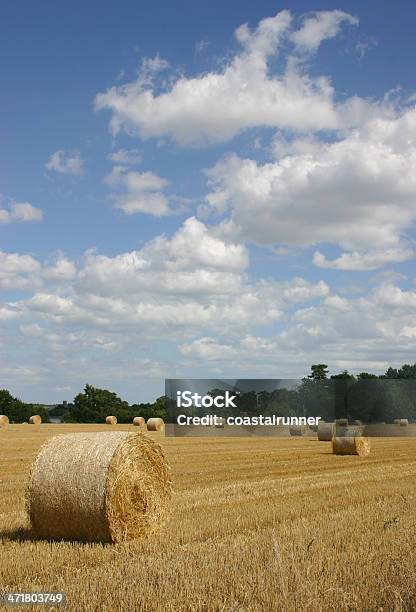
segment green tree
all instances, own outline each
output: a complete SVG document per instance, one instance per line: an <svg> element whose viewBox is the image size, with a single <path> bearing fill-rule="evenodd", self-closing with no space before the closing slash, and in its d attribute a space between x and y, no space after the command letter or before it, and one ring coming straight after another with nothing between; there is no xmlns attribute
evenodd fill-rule
<svg viewBox="0 0 416 612"><path fill-rule="evenodd" d="M364 372L357 374L357 380L372 380L380 378L376 375L371 373Z"/></svg>
<svg viewBox="0 0 416 612"><path fill-rule="evenodd" d="M8 390L4 389L0 391L0 414L5 414L11 422L20 423L26 421L34 414L39 414L41 417L43 422L49 422L49 414L48 410L41 406L25 403L19 399L12 396Z"/></svg>
<svg viewBox="0 0 416 612"><path fill-rule="evenodd" d="M348 402L348 393L350 388L354 385L356 381L355 377L346 370L345 370L340 373L331 376L333 386L335 418L351 418Z"/></svg>
<svg viewBox="0 0 416 612"><path fill-rule="evenodd" d="M69 406L67 415L65 415L65 420L76 422L83 422L87 423L94 422L103 422L106 416L113 415L122 422L124 414L129 411L129 404L121 399L115 393L108 390L96 388L87 384L83 393L78 394L74 399L73 404Z"/></svg>
<svg viewBox="0 0 416 612"><path fill-rule="evenodd" d="M302 380L302 383L297 390L299 404L301 407L301 413L307 417L311 416L315 417L319 416L325 420L333 420L334 416L334 407L335 403L334 396L334 382L327 379L326 365L320 364L317 366L312 366L312 374Z"/></svg>
<svg viewBox="0 0 416 612"><path fill-rule="evenodd" d="M325 364L315 364L311 366L311 374L308 375L308 379L309 378L315 381L318 380L326 380L328 377L328 366Z"/></svg>
<svg viewBox="0 0 416 612"><path fill-rule="evenodd" d="M331 375L331 379L336 380L353 380L355 379L354 375L351 374L347 371L349 370L343 370L341 373L333 375Z"/></svg>
<svg viewBox="0 0 416 612"><path fill-rule="evenodd" d="M15 399L7 389L0 389L0 414L4 414L10 418L9 414L13 409L16 402L20 400Z"/></svg>

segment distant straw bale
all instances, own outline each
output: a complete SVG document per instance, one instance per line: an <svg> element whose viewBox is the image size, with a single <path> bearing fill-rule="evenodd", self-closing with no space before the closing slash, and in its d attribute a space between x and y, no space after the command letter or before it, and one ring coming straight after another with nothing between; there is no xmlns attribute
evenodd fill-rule
<svg viewBox="0 0 416 612"><path fill-rule="evenodd" d="M335 420L335 424L343 427L347 427L348 425L348 419L346 418L340 418Z"/></svg>
<svg viewBox="0 0 416 612"><path fill-rule="evenodd" d="M158 532L168 516L172 492L169 467L160 445L145 435L115 431L110 432L62 434L52 438L42 447L33 465L26 497L33 536L49 539L69 539L83 541L118 542L137 539Z"/></svg>
<svg viewBox="0 0 416 612"><path fill-rule="evenodd" d="M111 425L116 425L117 423L117 418L114 416L110 416L112 415L108 416L107 416L105 420L106 424Z"/></svg>
<svg viewBox="0 0 416 612"><path fill-rule="evenodd" d="M140 416L137 416L133 418L133 425L138 426L144 426L145 424L145 420L144 418Z"/></svg>
<svg viewBox="0 0 416 612"><path fill-rule="evenodd" d="M408 426L409 422L408 419L395 419L394 422L395 424L403 427Z"/></svg>
<svg viewBox="0 0 416 612"><path fill-rule="evenodd" d="M332 448L333 454L340 455L351 455L366 456L370 454L371 447L369 438L358 436L356 437L334 437L332 441Z"/></svg>
<svg viewBox="0 0 416 612"><path fill-rule="evenodd" d="M42 422L42 420L40 416L38 415L32 415L29 419L29 424L38 425L40 425Z"/></svg>
<svg viewBox="0 0 416 612"><path fill-rule="evenodd" d="M7 428L9 425L9 418L5 415L0 415L0 429L7 429Z"/></svg>
<svg viewBox="0 0 416 612"><path fill-rule="evenodd" d="M334 435L335 431L335 424L331 422L329 423L320 420L318 424L318 440L323 441L331 441Z"/></svg>
<svg viewBox="0 0 416 612"><path fill-rule="evenodd" d="M289 431L290 435L293 436L301 436L303 435L303 431L301 426L290 426Z"/></svg>
<svg viewBox="0 0 416 612"><path fill-rule="evenodd" d="M159 431L164 431L165 425L163 419L159 418L149 418L147 422L147 430L150 431L156 431L161 432Z"/></svg>
<svg viewBox="0 0 416 612"><path fill-rule="evenodd" d="M364 426L360 425L354 425L342 426L336 425L335 430L334 437L359 437L363 435Z"/></svg>

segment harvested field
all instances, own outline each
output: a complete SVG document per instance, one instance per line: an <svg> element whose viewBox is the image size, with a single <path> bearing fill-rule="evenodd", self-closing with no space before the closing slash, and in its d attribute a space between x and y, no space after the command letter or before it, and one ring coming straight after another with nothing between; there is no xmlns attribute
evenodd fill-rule
<svg viewBox="0 0 416 612"><path fill-rule="evenodd" d="M110 545L30 540L24 502L24 495L31 463L44 441L57 433L108 430L104 425L42 425L36 429L13 424L0 437L0 586L3 590L44 591L67 591L68 611L93 610L185 611L284 612L307 611L409 611L416 610L416 438L372 438L372 453L367 457L333 456L331 445L308 436L296 438L166 438L158 432L145 434L161 442L171 466L174 491L172 518L159 534L144 540ZM117 425L112 430L138 432L134 425Z"/></svg>

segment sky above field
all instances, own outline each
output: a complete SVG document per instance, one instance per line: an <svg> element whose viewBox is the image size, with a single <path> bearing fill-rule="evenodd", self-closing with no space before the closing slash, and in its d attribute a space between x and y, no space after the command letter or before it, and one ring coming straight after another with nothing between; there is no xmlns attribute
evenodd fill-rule
<svg viewBox="0 0 416 612"><path fill-rule="evenodd" d="M145 1L42 3L16 1L3 6L0 29L1 105L0 177L0 385L25 400L50 403L72 398L86 383L112 389L131 402L151 400L164 392L164 378L297 378L306 374L312 363L326 362L332 371L375 372L416 360L416 288L414 280L416 189L416 83L414 66L416 6L406 0L389 3L352 1L326 2L214 1L209 3Z"/></svg>

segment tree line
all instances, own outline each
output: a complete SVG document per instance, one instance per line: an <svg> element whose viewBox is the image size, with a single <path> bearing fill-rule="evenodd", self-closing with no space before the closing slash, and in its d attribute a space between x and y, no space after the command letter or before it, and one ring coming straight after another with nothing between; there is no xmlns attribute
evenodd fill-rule
<svg viewBox="0 0 416 612"><path fill-rule="evenodd" d="M309 375L303 378L299 386L294 389L285 388L268 391L240 393L236 401L237 408L222 416L231 416L233 411L237 414L245 413L284 416L320 416L324 419L345 418L360 420L367 422L380 421L388 422L398 418L406 418L416 421L416 363L412 365L406 364L397 369L389 367L385 373L379 376L365 372L355 375L351 374L346 370L330 376L327 364L313 364ZM174 410L165 396L158 397L153 403L136 403L130 404L111 391L94 387L88 383L82 392L77 394L71 403L64 402L49 410L39 404L27 403L15 397L6 389L0 390L0 413L8 416L11 422L20 423L27 420L34 414L39 414L44 422L49 422L51 418L58 418L63 422L102 423L108 415L115 415L119 423L130 423L135 416L142 416L146 419L154 417L162 418L166 421L174 420ZM223 390L214 389L210 392L213 396L224 394ZM198 414L202 409L192 409L191 413ZM204 413L210 412L202 408Z"/></svg>
<svg viewBox="0 0 416 612"><path fill-rule="evenodd" d="M0 414L3 414L7 416L11 422L21 423L29 420L30 416L37 414L41 417L43 422L49 422L50 418L48 409L33 403L26 403L19 399L20 398L13 397L9 391L5 389L0 389Z"/></svg>

